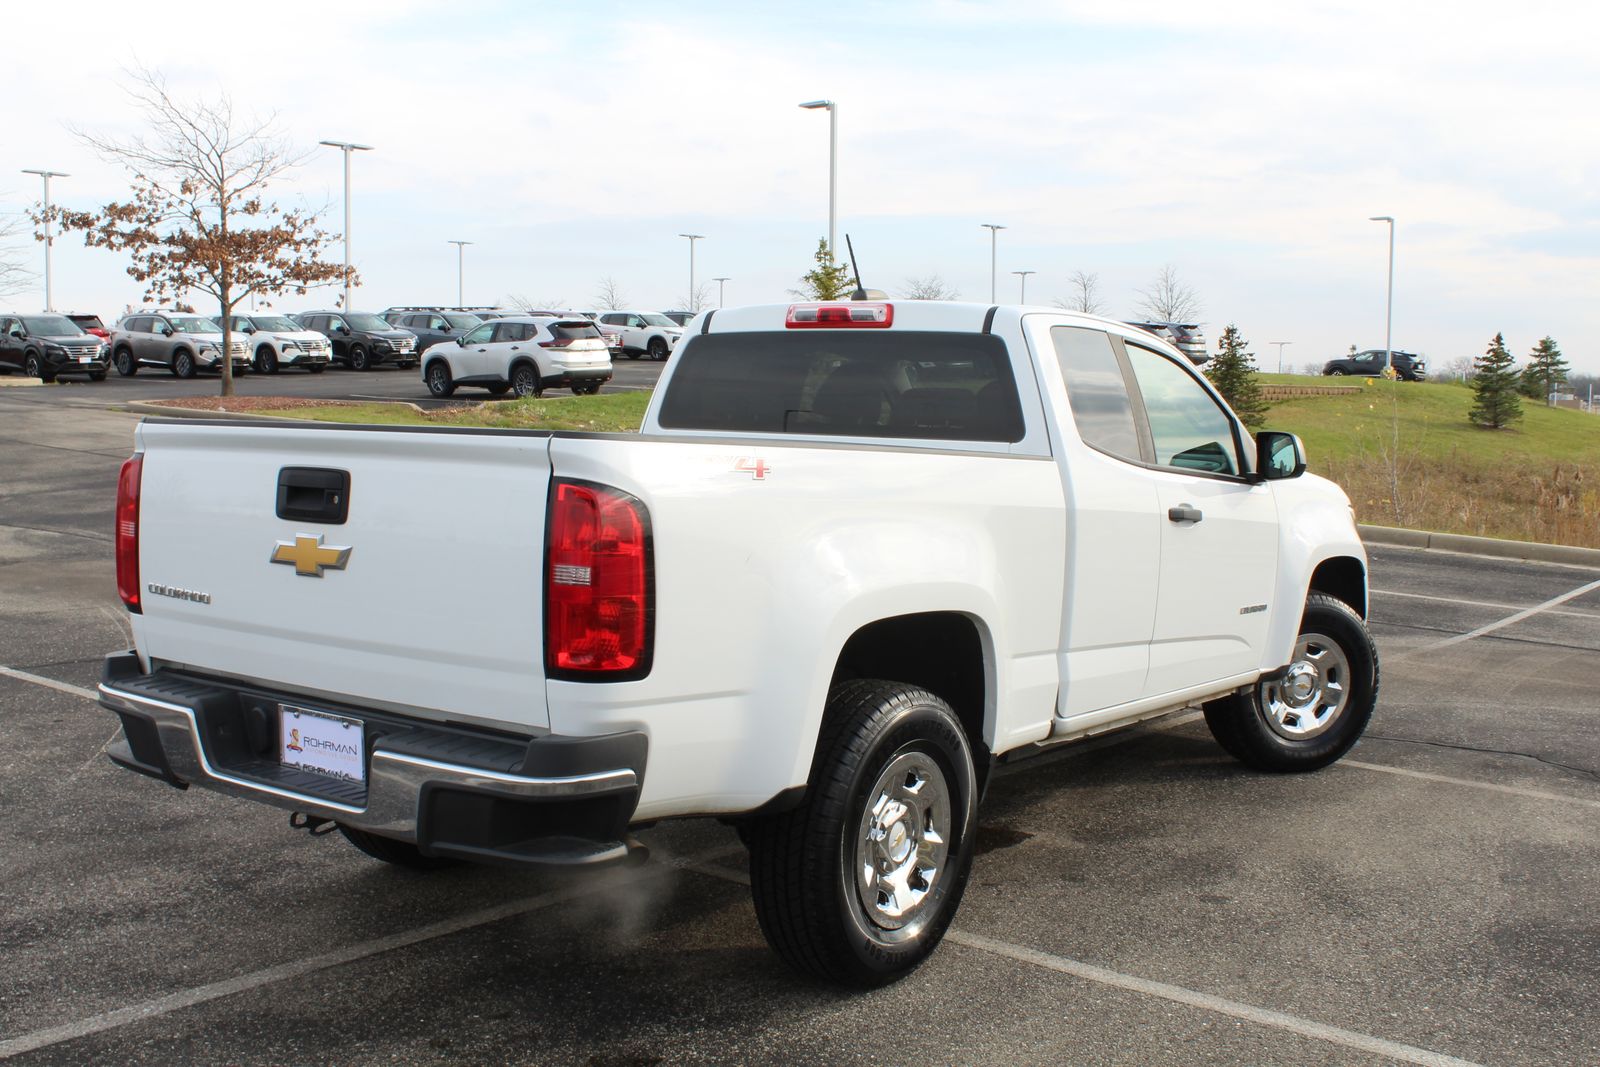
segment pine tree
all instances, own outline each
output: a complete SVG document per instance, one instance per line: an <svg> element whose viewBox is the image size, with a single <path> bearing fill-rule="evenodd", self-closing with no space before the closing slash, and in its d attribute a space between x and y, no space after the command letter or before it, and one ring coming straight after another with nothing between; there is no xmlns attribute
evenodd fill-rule
<svg viewBox="0 0 1600 1067"><path fill-rule="evenodd" d="M1476 373L1473 383L1475 400L1469 415L1471 421L1484 428L1503 429L1522 417L1521 402L1517 389L1519 376L1512 357L1505 345L1502 334L1497 333L1485 353L1476 360L1474 366Z"/></svg>
<svg viewBox="0 0 1600 1067"><path fill-rule="evenodd" d="M801 276L801 289L792 291L800 298L812 300L833 300L847 297L853 292L854 286L848 269L841 264L835 263L826 238L819 240L818 249L814 257L816 265L812 270Z"/></svg>
<svg viewBox="0 0 1600 1067"><path fill-rule="evenodd" d="M1522 371L1520 384L1523 395L1543 401L1552 393L1560 391L1567 381L1569 367L1553 337L1546 336L1532 349L1529 365Z"/></svg>
<svg viewBox="0 0 1600 1067"><path fill-rule="evenodd" d="M1206 367L1205 374L1248 428L1257 429L1264 424L1268 406L1262 394L1257 376L1252 353L1245 351L1246 342L1240 335L1236 326L1229 324L1219 338L1219 352Z"/></svg>

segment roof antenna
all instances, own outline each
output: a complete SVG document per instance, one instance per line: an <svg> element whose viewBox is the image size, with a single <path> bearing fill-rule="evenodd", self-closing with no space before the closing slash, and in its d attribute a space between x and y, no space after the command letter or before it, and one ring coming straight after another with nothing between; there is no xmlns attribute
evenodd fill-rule
<svg viewBox="0 0 1600 1067"><path fill-rule="evenodd" d="M852 301L863 301L869 299L867 290L863 287L853 250L853 245L848 234L846 234L847 247L856 281L856 288L851 297Z"/></svg>

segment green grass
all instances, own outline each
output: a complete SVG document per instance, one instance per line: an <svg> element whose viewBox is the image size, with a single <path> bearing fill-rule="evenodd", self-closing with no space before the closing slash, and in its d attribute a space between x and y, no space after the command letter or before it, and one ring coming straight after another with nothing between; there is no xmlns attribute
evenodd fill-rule
<svg viewBox="0 0 1600 1067"><path fill-rule="evenodd" d="M1600 417L1523 399L1524 418L1509 430L1480 429L1467 418L1474 397L1470 385L1457 382L1393 383L1383 380L1344 377L1337 385L1362 383L1360 393L1289 398L1272 404L1265 427L1295 432L1305 443L1312 471L1334 478L1351 496L1361 521L1393 526L1600 547ZM1334 384L1335 379L1261 374L1263 384Z"/></svg>
<svg viewBox="0 0 1600 1067"><path fill-rule="evenodd" d="M512 429L571 430L598 432L637 432L650 398L649 392L629 391L578 397L492 401L479 405L448 408L422 412L407 404L344 404L259 410L257 414L318 421L365 424L477 427Z"/></svg>

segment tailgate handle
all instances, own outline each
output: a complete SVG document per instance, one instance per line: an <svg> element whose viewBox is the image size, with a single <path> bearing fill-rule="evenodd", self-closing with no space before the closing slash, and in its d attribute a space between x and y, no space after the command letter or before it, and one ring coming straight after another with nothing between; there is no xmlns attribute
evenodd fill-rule
<svg viewBox="0 0 1600 1067"><path fill-rule="evenodd" d="M279 519L335 525L343 524L347 521L350 483L350 473L344 470L303 467L285 467L280 470L277 486L276 514Z"/></svg>

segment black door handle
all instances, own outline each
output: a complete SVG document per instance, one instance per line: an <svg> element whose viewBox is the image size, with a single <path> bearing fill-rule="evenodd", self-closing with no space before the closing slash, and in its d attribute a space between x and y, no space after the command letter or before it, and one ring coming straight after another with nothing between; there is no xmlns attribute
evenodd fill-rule
<svg viewBox="0 0 1600 1067"><path fill-rule="evenodd" d="M1170 508L1167 513L1169 520L1175 523L1182 523L1186 522L1199 523L1203 517L1202 511L1191 505L1186 504Z"/></svg>

